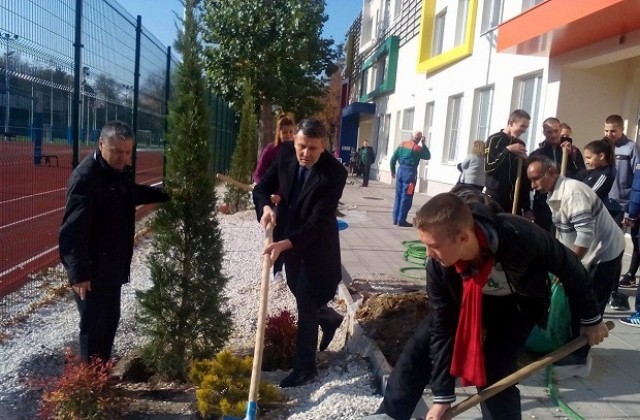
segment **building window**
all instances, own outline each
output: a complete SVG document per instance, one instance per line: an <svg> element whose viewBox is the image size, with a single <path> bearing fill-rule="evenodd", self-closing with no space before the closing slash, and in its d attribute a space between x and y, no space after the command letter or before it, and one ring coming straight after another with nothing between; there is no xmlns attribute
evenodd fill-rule
<svg viewBox="0 0 640 420"><path fill-rule="evenodd" d="M379 157L383 158L387 156L388 151L387 150L389 142L390 131L391 121L391 115L392 114L388 113L383 116L379 126L380 128L378 146L376 150Z"/></svg>
<svg viewBox="0 0 640 420"><path fill-rule="evenodd" d="M444 150L443 159L444 163L455 163L457 158L457 150L459 142L462 100L463 96L461 95L457 95L449 98L447 116Z"/></svg>
<svg viewBox="0 0 640 420"><path fill-rule="evenodd" d="M451 19L447 23L447 7L436 9L436 6L443 2L432 0L423 2L418 59L418 72L426 72L428 76L436 71L470 56L473 50L476 18L479 0L459 0L446 2L450 5L453 4L456 9L452 11ZM452 26L455 22L456 26Z"/></svg>
<svg viewBox="0 0 640 420"><path fill-rule="evenodd" d="M501 16L502 10L503 0L484 0L482 20L481 29L481 33L484 33L496 27L500 24L501 20Z"/></svg>
<svg viewBox="0 0 640 420"><path fill-rule="evenodd" d="M539 109L541 101L542 74L536 74L536 75L519 78L515 80L515 87L514 91L517 95L515 103L517 108L527 111L531 117L530 126L527 132L522 135L521 138L527 146L527 150L535 150L538 146L538 139L540 130L538 130Z"/></svg>
<svg viewBox="0 0 640 420"><path fill-rule="evenodd" d="M398 60L399 40L398 36L390 36L384 41L362 65L361 72L363 80L360 100L362 102L368 102L379 96L389 94L395 90L396 76ZM364 80L366 76L366 83Z"/></svg>
<svg viewBox="0 0 640 420"><path fill-rule="evenodd" d="M491 87L483 88L476 90L474 101L474 125L472 141L479 140L485 141L489 136L489 123L491 119L492 102L494 89L492 85Z"/></svg>
<svg viewBox="0 0 640 420"><path fill-rule="evenodd" d="M466 33L467 20L467 16L469 5L469 0L458 0L457 13L455 33L454 46L460 45L464 42Z"/></svg>
<svg viewBox="0 0 640 420"><path fill-rule="evenodd" d="M542 3L543 2L547 0L523 0L522 5L522 10L523 12L533 7L538 4Z"/></svg>
<svg viewBox="0 0 640 420"><path fill-rule="evenodd" d="M434 21L433 32L433 38L431 49L431 57L439 55L443 52L444 33L445 29L446 12L446 8L436 16Z"/></svg>
<svg viewBox="0 0 640 420"><path fill-rule="evenodd" d="M423 134L425 137L425 141L428 148L431 149L431 145L433 130L433 119L435 106L435 102L428 102L425 107L425 114L423 130ZM426 163L428 166L428 159Z"/></svg>
<svg viewBox="0 0 640 420"><path fill-rule="evenodd" d="M401 15L402 11L402 1L404 0L394 0L394 11L393 13L394 19L398 19Z"/></svg>
<svg viewBox="0 0 640 420"><path fill-rule="evenodd" d="M395 127L395 132L394 145L398 145L402 140L401 127L401 118L402 114L401 110L396 112Z"/></svg>
<svg viewBox="0 0 640 420"><path fill-rule="evenodd" d="M413 133L413 126L414 120L415 108L411 107L413 108L408 108L403 111L402 119L402 123L400 131L400 141L408 140L412 137Z"/></svg>

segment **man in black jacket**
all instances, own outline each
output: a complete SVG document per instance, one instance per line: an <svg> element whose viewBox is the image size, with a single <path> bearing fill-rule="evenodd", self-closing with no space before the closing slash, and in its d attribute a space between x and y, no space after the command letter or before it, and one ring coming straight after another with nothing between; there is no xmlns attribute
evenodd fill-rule
<svg viewBox="0 0 640 420"><path fill-rule="evenodd" d="M533 220L533 214L530 209L529 196L529 189L526 182L526 174L524 166L521 173L517 174L518 159L525 160L527 156L527 151L524 142L518 137L527 131L530 121L530 116L526 111L517 109L510 114L507 126L502 130L490 136L485 143L485 180L486 194L499 204L505 212L512 212L516 180L519 174L521 178L521 186L518 197L518 207L515 213Z"/></svg>
<svg viewBox="0 0 640 420"><path fill-rule="evenodd" d="M539 147L530 154L531 157L538 156L546 156L553 161L558 169L562 166L562 145L569 139L561 137L562 128L562 124L558 118L550 117L543 121L543 133L545 140L539 144ZM547 198L548 194L538 191L534 191L532 210L534 214L535 223L544 229L555 233L555 228L552 223L551 212L547 203ZM585 169L584 161L581 152L577 148L572 146L568 157L566 177L575 178L578 172Z"/></svg>
<svg viewBox="0 0 640 420"><path fill-rule="evenodd" d="M428 411L427 419L439 420L455 400L455 377L461 377L464 385L475 385L481 390L515 371L517 367L517 357L534 325L542 323L549 304L548 271L561 278L569 300L572 316L581 320L582 330L590 345L598 344L609 334L603 322L587 272L576 256L549 233L524 218L504 213L496 213L487 205L489 198L478 193L470 193L477 203L448 192L432 197L418 212L415 221L419 239L427 246L427 288L429 299L429 312L405 347L389 378L379 413L385 413L396 420L409 419L426 385L430 382L435 404ZM480 404L484 419L521 420L520 396L516 386L512 386Z"/></svg>
<svg viewBox="0 0 640 420"><path fill-rule="evenodd" d="M284 225L284 239L272 243L263 250L263 254L270 254L273 261L283 252L288 285L296 299L298 318L298 328L296 342L296 354L293 372L281 381L280 387L300 386L316 376L315 356L318 345L318 325L322 330L323 334L319 350L324 350L329 344L342 321L342 316L326 305L334 296L341 277L340 247L336 215L336 209L346 183L347 172L343 165L326 151L326 130L319 120L307 119L299 122L293 142L283 144L276 160L253 190L253 197L258 219L264 228L270 223ZM277 216L271 206L270 196L280 190L281 196Z"/></svg>
<svg viewBox="0 0 640 420"><path fill-rule="evenodd" d="M85 158L74 170L68 181L65 212L60 230L59 249L61 260L67 271L80 316L80 356L84 361L96 356L104 362L109 360L120 317L121 285L128 282L133 249L136 205L169 200L169 196L160 189L134 183L130 162L134 141L134 134L128 125L115 121L106 124L102 129L97 150Z"/></svg>

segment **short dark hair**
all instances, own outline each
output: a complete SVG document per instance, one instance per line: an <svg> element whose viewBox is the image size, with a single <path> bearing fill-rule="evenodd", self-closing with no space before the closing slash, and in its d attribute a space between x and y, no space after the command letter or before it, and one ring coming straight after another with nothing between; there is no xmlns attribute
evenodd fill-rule
<svg viewBox="0 0 640 420"><path fill-rule="evenodd" d="M300 121L297 125L297 131L302 131L302 134L306 137L326 139L327 135L327 131L323 123L319 120L314 118L308 118Z"/></svg>
<svg viewBox="0 0 640 420"><path fill-rule="evenodd" d="M124 140L134 140L134 135L133 131L129 125L123 122L119 121L111 121L106 123L103 127L101 131L100 137L103 141L108 142L113 138Z"/></svg>
<svg viewBox="0 0 640 420"><path fill-rule="evenodd" d="M624 126L624 121L623 119L620 115L614 114L608 116L605 120L605 124L609 124L617 126L623 128Z"/></svg>
<svg viewBox="0 0 640 420"><path fill-rule="evenodd" d="M547 117L543 122L543 127L550 124L551 123L557 124L561 124L561 122L558 118L554 117Z"/></svg>
<svg viewBox="0 0 640 420"><path fill-rule="evenodd" d="M414 226L418 229L424 231L435 226L443 227L451 238L465 228L473 228L474 222L471 211L461 198L453 193L449 192L439 194L427 201L418 211L414 219Z"/></svg>
<svg viewBox="0 0 640 420"><path fill-rule="evenodd" d="M531 118L529 114L524 110L520 109L515 109L517 110L512 111L509 117L509 119L508 123L514 122L517 120L525 119L527 120L531 120Z"/></svg>

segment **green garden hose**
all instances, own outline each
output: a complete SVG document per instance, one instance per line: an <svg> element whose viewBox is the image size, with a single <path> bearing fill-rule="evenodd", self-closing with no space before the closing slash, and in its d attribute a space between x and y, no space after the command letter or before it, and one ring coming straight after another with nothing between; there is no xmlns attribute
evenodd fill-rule
<svg viewBox="0 0 640 420"><path fill-rule="evenodd" d="M582 416L576 412L559 397L557 389L553 381L553 365L549 365L546 370L547 382L547 387L549 391L551 397L553 401L570 419L575 420L585 420Z"/></svg>
<svg viewBox="0 0 640 420"><path fill-rule="evenodd" d="M425 273L426 246L417 240L411 240L409 241L403 241L402 244L406 249L404 253L404 259L414 266L404 267L400 268L400 273L405 276L414 279L424 279ZM421 275L414 275L409 273L418 270Z"/></svg>

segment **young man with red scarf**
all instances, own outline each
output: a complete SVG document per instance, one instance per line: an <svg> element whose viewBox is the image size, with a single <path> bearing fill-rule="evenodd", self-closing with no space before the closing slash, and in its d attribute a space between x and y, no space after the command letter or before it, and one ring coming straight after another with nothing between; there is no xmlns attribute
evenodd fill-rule
<svg viewBox="0 0 640 420"><path fill-rule="evenodd" d="M447 419L445 412L455 400L455 378L460 377L463 385L474 385L481 390L517 370L517 358L534 324L544 324L549 302L548 271L562 279L569 299L572 316L581 319L582 331L590 345L599 344L609 334L602 320L588 275L579 259L549 233L523 217L496 212L495 204L485 195L465 191L459 194L467 194L464 200L454 193L439 194L427 202L418 212L414 222L419 238L427 247L427 288L429 299L429 312L405 347L389 378L379 413L384 413L396 420L409 419L426 385L430 383L434 399L426 418L432 420ZM521 420L520 394L515 385L480 404L484 419Z"/></svg>

